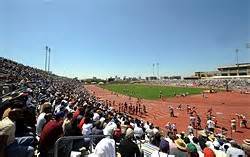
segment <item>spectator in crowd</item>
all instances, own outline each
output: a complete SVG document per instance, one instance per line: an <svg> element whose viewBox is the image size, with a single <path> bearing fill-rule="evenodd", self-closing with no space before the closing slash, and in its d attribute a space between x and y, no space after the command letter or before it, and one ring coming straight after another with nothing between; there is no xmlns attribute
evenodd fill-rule
<svg viewBox="0 0 250 157"><path fill-rule="evenodd" d="M207 141L206 143L206 147L203 149L204 157L216 157L215 152L213 150L213 145L211 141Z"/></svg>
<svg viewBox="0 0 250 157"><path fill-rule="evenodd" d="M82 135L86 135L84 136L89 135L93 132L92 131L93 125L91 121L91 118L89 117L85 117L83 126L82 127Z"/></svg>
<svg viewBox="0 0 250 157"><path fill-rule="evenodd" d="M133 117L136 112L136 106L139 113L138 115L142 115L142 105L139 101L135 104L124 102L119 105L119 112L115 111L115 103L112 104L110 100L104 101L99 99L87 91L78 79L71 79L50 74L41 70L25 66L9 60L0 57L1 71L9 75L0 81L14 84L12 88L21 90L10 94L8 99L1 98L3 102L0 106L0 144L0 156L5 153L10 156L17 156L33 156L35 143L34 137L38 135L40 156L53 156L53 150L56 140L63 136L87 136L83 139L65 142L66 141L59 142L59 156L70 156L70 151L77 151L84 146L86 151L90 151L90 142L85 140L91 135L109 135L106 137L93 138L93 156L115 156L115 141L119 144L118 151L123 156L140 156L140 151L138 145L139 140L143 142L158 151L152 151L152 156L192 156L196 157L197 153L201 156L233 156L239 155L245 157L244 149L249 156L249 140L245 139L242 148L236 143L220 137L216 134L214 121L212 119L212 110L210 112L206 130L199 131L199 137L194 137L194 130L190 131L187 135L185 133L178 134L175 124L169 123L167 129L167 135L164 139L160 133L160 128L149 122L145 122ZM195 112L195 108L188 105L187 112L192 116L191 127L201 129L201 117ZM204 86L219 87L225 82L217 80L201 80L192 82L199 86ZM229 88L234 88L234 84L250 87L250 84L242 80L233 80L228 82ZM180 85L190 84L190 81L168 81ZM20 116L21 112L25 113ZM31 134L33 136L26 136Z"/></svg>
<svg viewBox="0 0 250 157"><path fill-rule="evenodd" d="M156 134L155 133L151 142L152 145L159 147L160 145L161 139L161 135L158 131Z"/></svg>
<svg viewBox="0 0 250 157"><path fill-rule="evenodd" d="M146 129L146 133L149 139L151 140L153 138L154 134L153 129L153 125L148 125L150 126Z"/></svg>
<svg viewBox="0 0 250 157"><path fill-rule="evenodd" d="M34 143L34 139L32 136L16 137L15 138L15 133L16 129L15 122L17 119L21 117L21 109L15 109L17 108L11 109L9 108L5 110L3 118L0 122L0 132L1 144L2 154L6 154L9 157L15 157L17 153L19 157L32 157L34 154L34 148L32 147Z"/></svg>
<svg viewBox="0 0 250 157"><path fill-rule="evenodd" d="M169 146L169 142L162 138L160 143L159 150L160 151L154 151L151 155L151 157L170 157L172 156L167 154L169 154L169 148L170 150Z"/></svg>
<svg viewBox="0 0 250 157"><path fill-rule="evenodd" d="M241 149L240 148L238 144L233 140L230 141L231 147L228 148L226 154L228 155L226 156L233 157L245 157L246 156L244 151Z"/></svg>
<svg viewBox="0 0 250 157"><path fill-rule="evenodd" d="M218 156L222 157L226 157L226 153L224 152L220 149L221 147L220 143L216 140L213 142L214 149L213 150L215 154L216 157Z"/></svg>
<svg viewBox="0 0 250 157"><path fill-rule="evenodd" d="M51 105L47 102L48 103L44 103L41 108L41 112L37 119L36 130L37 135L40 136L41 134L41 132L43 128L46 123L46 117L45 119L46 114L50 113L52 108L51 109Z"/></svg>
<svg viewBox="0 0 250 157"><path fill-rule="evenodd" d="M199 157L199 154L196 147L193 143L188 143L187 146L187 151L190 157Z"/></svg>
<svg viewBox="0 0 250 157"><path fill-rule="evenodd" d="M134 136L134 132L133 129L129 128L126 131L125 139L121 141L119 148L120 154L121 152L121 157L134 157L134 156L138 157L140 156L140 152L139 148L136 143L135 144L132 140Z"/></svg>
<svg viewBox="0 0 250 157"><path fill-rule="evenodd" d="M186 143L181 139L179 138L175 140L175 143L176 147L171 149L170 150L170 155L174 155L180 157L188 157L187 147Z"/></svg>
<svg viewBox="0 0 250 157"><path fill-rule="evenodd" d="M107 138L104 138L99 142L98 143L93 154L90 155L90 157L116 157L115 148L115 142L114 140L109 138L110 137L105 137Z"/></svg>
<svg viewBox="0 0 250 157"><path fill-rule="evenodd" d="M70 136L71 135L72 125L73 114L74 113L70 112L66 115L68 116L64 119L62 127L63 129L64 136Z"/></svg>
<svg viewBox="0 0 250 157"><path fill-rule="evenodd" d="M119 143L122 137L122 134L120 122L118 122L116 123L117 127L117 128L114 129L113 136L114 140Z"/></svg>
<svg viewBox="0 0 250 157"><path fill-rule="evenodd" d="M63 112L59 112L55 115L55 119L49 121L44 127L41 133L39 144L39 148L41 157L44 157L49 156L49 153L53 153L54 145L57 139L63 136L63 130L62 125L64 114Z"/></svg>
<svg viewBox="0 0 250 157"><path fill-rule="evenodd" d="M199 139L197 137L193 137L192 141L194 142L192 142L193 144L196 148L198 153L200 154L202 151L202 150L199 144Z"/></svg>
<svg viewBox="0 0 250 157"><path fill-rule="evenodd" d="M92 131L92 135L103 135L103 130L101 122L99 120L95 122L94 122ZM95 138L93 142L96 144L103 138Z"/></svg>
<svg viewBox="0 0 250 157"><path fill-rule="evenodd" d="M243 142L242 147L245 152L246 152L246 156L250 156L250 139L247 139L243 140Z"/></svg>

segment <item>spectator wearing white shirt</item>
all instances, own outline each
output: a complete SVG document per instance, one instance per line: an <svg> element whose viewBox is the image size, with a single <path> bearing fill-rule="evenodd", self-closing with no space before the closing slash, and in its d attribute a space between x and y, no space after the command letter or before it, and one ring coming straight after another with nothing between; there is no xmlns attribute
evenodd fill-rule
<svg viewBox="0 0 250 157"><path fill-rule="evenodd" d="M153 130L154 135L158 133L159 133L159 127L154 127Z"/></svg>
<svg viewBox="0 0 250 157"><path fill-rule="evenodd" d="M151 124L147 130L146 128L146 133L149 139L151 140L154 135L153 128L153 126Z"/></svg>
<svg viewBox="0 0 250 157"><path fill-rule="evenodd" d="M113 133L114 129L118 128L117 127L116 123L115 123L112 121L108 122L108 123L103 130L103 134L105 135L111 132Z"/></svg>
<svg viewBox="0 0 250 157"><path fill-rule="evenodd" d="M139 139L141 139L144 134L144 132L140 125L140 124L137 123L135 126L134 131L134 136Z"/></svg>
<svg viewBox="0 0 250 157"><path fill-rule="evenodd" d="M37 119L36 128L36 132L39 137L41 133L43 128L46 123L45 114L46 116L46 114L51 112L51 107L50 103L44 103L41 107L42 110Z"/></svg>
<svg viewBox="0 0 250 157"><path fill-rule="evenodd" d="M93 120L94 122L99 120L100 118L100 116L97 110L96 112L94 112L93 116Z"/></svg>
<svg viewBox="0 0 250 157"><path fill-rule="evenodd" d="M91 123L91 119L88 117L86 117L84 121L84 123L82 127L82 134L85 135L90 135L92 132L93 124Z"/></svg>
<svg viewBox="0 0 250 157"><path fill-rule="evenodd" d="M216 156L221 157L226 157L226 153L224 151L220 150L221 145L220 144L216 139L213 143L214 149L212 149L214 152Z"/></svg>
<svg viewBox="0 0 250 157"><path fill-rule="evenodd" d="M226 156L229 157L246 157L246 155L244 151L241 149L237 147L239 147L235 141L233 139L231 142L230 140L231 147L228 148L226 152Z"/></svg>
<svg viewBox="0 0 250 157"><path fill-rule="evenodd" d="M114 140L109 138L110 137L105 137L107 138L104 138L97 144L93 154L88 155L91 157L116 157L115 150L115 142Z"/></svg>

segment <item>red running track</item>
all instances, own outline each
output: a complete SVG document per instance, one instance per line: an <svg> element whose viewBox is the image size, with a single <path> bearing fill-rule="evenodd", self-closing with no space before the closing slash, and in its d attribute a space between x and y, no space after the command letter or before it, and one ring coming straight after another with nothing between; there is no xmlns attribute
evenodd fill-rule
<svg viewBox="0 0 250 157"><path fill-rule="evenodd" d="M213 115L215 115L218 122L219 126L223 126L229 130L227 136L231 138L230 125L230 121L233 117L237 118L235 115L236 113L243 114L247 117L248 123L250 123L250 94L241 94L237 92L220 92L218 93L206 94L206 99L201 95L194 95L185 97L181 97L169 98L165 101L159 100L142 100L142 104L144 104L147 108L148 114L138 118L151 122L159 127L164 128L167 122L176 123L177 125L178 132L182 131L186 131L189 123L189 116L186 112L186 110L180 111L176 109L179 104L184 104L182 105L185 109L187 104L191 106L195 106L197 108L197 112L201 115L203 127L205 126L206 120L206 113L208 109L212 107L213 111ZM138 100L135 98L129 99L129 97L124 95L118 94L118 96L113 94L107 90L94 85L88 85L84 87L86 87L91 93L95 92L95 95L100 98L106 100L115 101L117 105L117 103L122 103L126 101L128 103L134 103ZM242 140L247 138L250 139L250 124L248 124L249 128L243 128L237 127L238 131L232 134L232 138L236 140L237 142L242 143ZM169 105L174 106L176 118L170 117L168 110Z"/></svg>

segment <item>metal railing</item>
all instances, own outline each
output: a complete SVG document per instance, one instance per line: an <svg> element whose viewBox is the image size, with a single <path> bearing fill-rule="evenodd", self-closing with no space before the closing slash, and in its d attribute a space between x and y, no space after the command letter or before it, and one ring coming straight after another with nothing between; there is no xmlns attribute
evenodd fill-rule
<svg viewBox="0 0 250 157"><path fill-rule="evenodd" d="M20 92L26 90L22 88L19 88L15 90L7 93L1 96L1 98L11 95L13 93L15 93Z"/></svg>
<svg viewBox="0 0 250 157"><path fill-rule="evenodd" d="M21 92L25 91L28 87L24 86L19 86L17 89L13 90L12 90L11 86L14 85L14 86L18 86L18 83L12 83L8 84L4 83L6 84L0 84L0 87L2 87L0 93L0 98L2 98L2 99L7 96L11 95L13 93ZM30 81L25 83L28 84L33 84L38 82ZM7 93L4 91L4 87L6 88L7 87L8 87L8 91ZM3 94L3 90L4 92Z"/></svg>
<svg viewBox="0 0 250 157"><path fill-rule="evenodd" d="M92 153L92 149L94 144L93 140L97 138L100 138L113 137L109 135L89 135L87 136L65 136L60 138L55 142L54 149L54 155L52 156L57 157L58 157L58 147L59 143L63 141L67 141L80 140L80 139L84 140L86 138L90 139L90 145L89 143L90 149L89 147L90 153Z"/></svg>

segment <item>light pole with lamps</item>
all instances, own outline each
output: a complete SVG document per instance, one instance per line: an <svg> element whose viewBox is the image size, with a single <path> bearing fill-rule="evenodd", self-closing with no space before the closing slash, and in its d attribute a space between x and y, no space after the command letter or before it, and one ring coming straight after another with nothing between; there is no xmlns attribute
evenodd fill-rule
<svg viewBox="0 0 250 157"><path fill-rule="evenodd" d="M51 48L49 48L48 51L48 73L50 73L50 56Z"/></svg>
<svg viewBox="0 0 250 157"><path fill-rule="evenodd" d="M157 75L158 79L160 79L159 76L159 63L158 62L156 63L157 67Z"/></svg>
<svg viewBox="0 0 250 157"><path fill-rule="evenodd" d="M155 76L154 70L155 64L153 62L153 76Z"/></svg>
<svg viewBox="0 0 250 157"><path fill-rule="evenodd" d="M246 48L250 48L250 43L247 43L246 46Z"/></svg>
<svg viewBox="0 0 250 157"><path fill-rule="evenodd" d="M237 49L235 50L236 54L236 60L237 64L236 62L237 66L237 76L239 76L239 69L238 56L239 49Z"/></svg>
<svg viewBox="0 0 250 157"><path fill-rule="evenodd" d="M48 46L45 47L46 52L45 57L45 69L43 70L47 71L47 56L48 50Z"/></svg>

